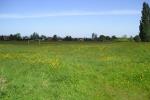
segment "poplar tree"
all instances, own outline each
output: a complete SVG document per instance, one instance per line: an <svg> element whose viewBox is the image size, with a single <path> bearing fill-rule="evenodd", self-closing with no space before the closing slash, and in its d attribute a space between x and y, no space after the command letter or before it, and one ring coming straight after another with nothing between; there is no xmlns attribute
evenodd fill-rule
<svg viewBox="0 0 150 100"><path fill-rule="evenodd" d="M148 4L149 3L144 2L143 5L142 15L140 23L140 28L139 26L140 34L139 35L141 39L141 41L146 42L150 42L150 8Z"/></svg>

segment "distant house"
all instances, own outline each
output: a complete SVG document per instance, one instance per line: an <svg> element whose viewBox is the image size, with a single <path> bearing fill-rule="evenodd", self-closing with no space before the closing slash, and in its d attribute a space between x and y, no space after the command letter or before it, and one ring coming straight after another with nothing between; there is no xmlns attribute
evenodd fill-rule
<svg viewBox="0 0 150 100"><path fill-rule="evenodd" d="M3 40L6 40L4 41L9 40L9 36L3 36Z"/></svg>
<svg viewBox="0 0 150 100"><path fill-rule="evenodd" d="M62 39L58 39L58 41L64 41Z"/></svg>
<svg viewBox="0 0 150 100"><path fill-rule="evenodd" d="M59 38L58 36L57 41L63 41L63 40L60 36Z"/></svg>
<svg viewBox="0 0 150 100"><path fill-rule="evenodd" d="M43 41L47 39L43 38L41 40Z"/></svg>
<svg viewBox="0 0 150 100"><path fill-rule="evenodd" d="M29 40L29 38L30 37L27 36L23 37L23 40Z"/></svg>
<svg viewBox="0 0 150 100"><path fill-rule="evenodd" d="M50 41L54 38L51 37L48 37L47 40Z"/></svg>
<svg viewBox="0 0 150 100"><path fill-rule="evenodd" d="M81 41L84 41L84 38L80 38L77 40Z"/></svg>

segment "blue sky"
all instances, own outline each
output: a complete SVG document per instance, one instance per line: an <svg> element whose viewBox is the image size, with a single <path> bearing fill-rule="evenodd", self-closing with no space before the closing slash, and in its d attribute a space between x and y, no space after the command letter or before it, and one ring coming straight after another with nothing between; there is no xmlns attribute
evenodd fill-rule
<svg viewBox="0 0 150 100"><path fill-rule="evenodd" d="M0 35L4 35L13 34L18 32L22 34L23 36L32 34L34 32L38 32L39 34L43 34L48 36L52 36L56 34L63 37L67 35L70 35L74 37L91 37L91 33L93 32L98 34L122 36L126 34L127 35L129 36L138 34L139 30L139 22L141 15L142 3L145 1L149 3L150 5L150 0L0 0Z"/></svg>

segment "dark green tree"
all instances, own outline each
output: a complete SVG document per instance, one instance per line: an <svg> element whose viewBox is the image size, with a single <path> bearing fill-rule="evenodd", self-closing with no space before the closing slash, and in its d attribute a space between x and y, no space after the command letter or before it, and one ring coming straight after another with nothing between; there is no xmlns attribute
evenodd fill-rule
<svg viewBox="0 0 150 100"><path fill-rule="evenodd" d="M34 32L30 37L32 40L38 40L40 38L38 33Z"/></svg>
<svg viewBox="0 0 150 100"><path fill-rule="evenodd" d="M99 41L103 42L106 41L106 36L102 35L99 36Z"/></svg>
<svg viewBox="0 0 150 100"><path fill-rule="evenodd" d="M13 34L10 34L9 39L11 40L15 40L15 38Z"/></svg>
<svg viewBox="0 0 150 100"><path fill-rule="evenodd" d="M108 36L105 37L107 41L110 41L112 39Z"/></svg>
<svg viewBox="0 0 150 100"><path fill-rule="evenodd" d="M97 34L96 33L92 33L92 40L95 40L93 41L97 40Z"/></svg>
<svg viewBox="0 0 150 100"><path fill-rule="evenodd" d="M17 40L21 40L21 34L19 33L15 33L17 34L14 34L15 39Z"/></svg>
<svg viewBox="0 0 150 100"><path fill-rule="evenodd" d="M57 41L58 40L58 36L57 35L53 35L52 39L53 41Z"/></svg>
<svg viewBox="0 0 150 100"><path fill-rule="evenodd" d="M137 35L133 38L135 42L140 42L141 40L139 36Z"/></svg>
<svg viewBox="0 0 150 100"><path fill-rule="evenodd" d="M12 35L14 34L10 34L9 39L12 40L21 40L21 34L19 33L15 33L17 34Z"/></svg>
<svg viewBox="0 0 150 100"><path fill-rule="evenodd" d="M114 34L111 38L112 41L117 40L117 38Z"/></svg>
<svg viewBox="0 0 150 100"><path fill-rule="evenodd" d="M71 36L66 36L64 39L64 41L72 41L73 40Z"/></svg>
<svg viewBox="0 0 150 100"><path fill-rule="evenodd" d="M150 9L149 5L145 2L144 1L143 6L142 15L140 23L140 25L139 30L140 28L140 34L139 35L141 39L141 41L146 42L150 42Z"/></svg>
<svg viewBox="0 0 150 100"><path fill-rule="evenodd" d="M42 40L46 40L48 38L44 35L41 35L40 38Z"/></svg>

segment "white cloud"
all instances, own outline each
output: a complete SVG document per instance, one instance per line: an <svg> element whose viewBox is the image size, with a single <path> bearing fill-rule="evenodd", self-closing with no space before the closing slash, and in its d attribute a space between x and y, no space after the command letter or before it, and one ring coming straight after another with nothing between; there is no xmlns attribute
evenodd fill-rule
<svg viewBox="0 0 150 100"><path fill-rule="evenodd" d="M140 15L140 11L136 10L112 10L110 11L103 11L95 12L79 11L64 12L50 13L34 14L30 15L14 14L0 14L0 18L10 18L17 19L32 18L39 18L50 17L54 17L69 16L112 16L127 15Z"/></svg>

